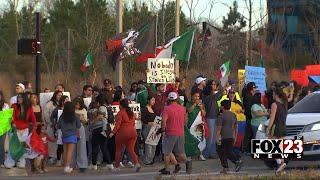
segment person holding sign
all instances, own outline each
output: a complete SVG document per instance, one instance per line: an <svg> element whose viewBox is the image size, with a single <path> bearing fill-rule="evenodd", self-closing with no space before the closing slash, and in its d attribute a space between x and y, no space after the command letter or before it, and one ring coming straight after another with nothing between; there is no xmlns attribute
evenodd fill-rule
<svg viewBox="0 0 320 180"><path fill-rule="evenodd" d="M155 103L155 98L153 97L148 97L148 103L146 108L142 111L142 115L141 120L143 123L142 134L144 139L147 139L148 136L151 128L155 125L155 122L154 122L156 115L153 109L153 107ZM147 165L151 165L155 162L153 162L154 155L155 157L156 146L147 144L146 143L144 147L145 149L145 154L144 164Z"/></svg>
<svg viewBox="0 0 320 180"><path fill-rule="evenodd" d="M120 110L117 115L116 118L116 123L114 128L108 137L112 138L115 134L116 147L115 166L115 170L120 170L119 168L121 159L122 159L121 155L124 148L126 148L128 151L135 165L135 172L139 172L141 168L141 166L139 163L138 158L134 150L135 145L137 138L137 134L135 126L135 118L134 114L129 106L129 101L126 99L124 99L120 101Z"/></svg>

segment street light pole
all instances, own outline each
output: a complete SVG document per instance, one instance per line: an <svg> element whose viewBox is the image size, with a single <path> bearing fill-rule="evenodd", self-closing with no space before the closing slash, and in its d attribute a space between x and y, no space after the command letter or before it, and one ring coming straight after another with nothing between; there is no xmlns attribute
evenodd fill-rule
<svg viewBox="0 0 320 180"><path fill-rule="evenodd" d="M36 93L39 94L41 90L41 86L40 81L41 81L40 64L40 53L37 52L36 57L35 71L36 81ZM38 12L36 12L36 33L37 45L39 46L41 45L37 43L40 43L40 13Z"/></svg>
<svg viewBox="0 0 320 180"><path fill-rule="evenodd" d="M117 16L116 20L117 30L117 34L121 33L123 30L123 18L122 20L123 12L123 0L117 0ZM123 63L122 61L118 61L117 63L116 70L117 81L117 85L122 86L123 82Z"/></svg>
<svg viewBox="0 0 320 180"><path fill-rule="evenodd" d="M180 34L180 0L176 0L175 18L175 35L177 38ZM175 63L175 74L178 78L179 76L179 60L176 60Z"/></svg>

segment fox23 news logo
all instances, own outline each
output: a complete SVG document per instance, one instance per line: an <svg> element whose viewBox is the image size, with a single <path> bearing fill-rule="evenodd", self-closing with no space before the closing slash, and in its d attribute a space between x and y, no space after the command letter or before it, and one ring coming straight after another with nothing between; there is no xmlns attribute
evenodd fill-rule
<svg viewBox="0 0 320 180"><path fill-rule="evenodd" d="M272 159L276 158L283 159L301 159L303 156L303 150L304 152L303 143L303 137L301 136L295 136L294 139L252 139L251 142L251 157L255 159Z"/></svg>

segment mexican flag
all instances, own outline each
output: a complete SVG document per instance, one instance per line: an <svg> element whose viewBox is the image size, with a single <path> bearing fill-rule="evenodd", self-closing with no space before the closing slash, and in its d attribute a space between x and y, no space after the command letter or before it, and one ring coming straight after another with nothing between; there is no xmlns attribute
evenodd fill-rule
<svg viewBox="0 0 320 180"><path fill-rule="evenodd" d="M151 55L147 57L143 58L137 59L137 62L147 62L148 58L168 58L175 57L176 60L187 61L185 62L189 61L193 43L194 35L195 30L190 30L179 36L174 38L169 41L166 45L157 47L156 52L153 56Z"/></svg>
<svg viewBox="0 0 320 180"><path fill-rule="evenodd" d="M209 136L209 129L204 118L203 116L202 118L201 112L195 113L197 112L194 113L190 113L189 112L187 125L185 127L185 149L187 156L193 156L197 155L205 149L206 145L206 140Z"/></svg>
<svg viewBox="0 0 320 180"><path fill-rule="evenodd" d="M225 62L223 65L220 66L218 76L220 80L220 82L223 88L225 86L228 81L228 77L230 73L230 61Z"/></svg>
<svg viewBox="0 0 320 180"><path fill-rule="evenodd" d="M81 71L84 72L92 65L93 65L93 56L91 52L89 52L86 56L85 60L81 67Z"/></svg>

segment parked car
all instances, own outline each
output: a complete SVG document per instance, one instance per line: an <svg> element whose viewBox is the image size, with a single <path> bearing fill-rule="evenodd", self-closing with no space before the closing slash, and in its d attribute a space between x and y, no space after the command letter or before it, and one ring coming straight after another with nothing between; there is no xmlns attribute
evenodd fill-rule
<svg viewBox="0 0 320 180"><path fill-rule="evenodd" d="M288 115L286 121L287 134L286 139L293 139L297 135L302 135L304 139L303 138L304 144L304 151L302 161L315 161L320 160L320 92L315 92L305 97L305 98L300 101L293 107L288 111ZM268 120L267 122L260 124L256 135L256 139L266 139L266 129L268 125ZM277 166L276 162L273 160L265 160L265 163L268 167L273 168Z"/></svg>

